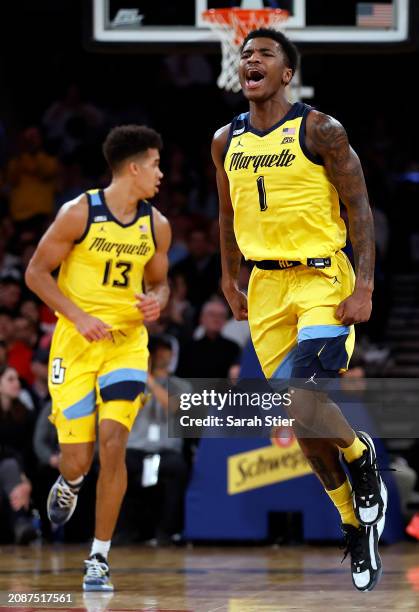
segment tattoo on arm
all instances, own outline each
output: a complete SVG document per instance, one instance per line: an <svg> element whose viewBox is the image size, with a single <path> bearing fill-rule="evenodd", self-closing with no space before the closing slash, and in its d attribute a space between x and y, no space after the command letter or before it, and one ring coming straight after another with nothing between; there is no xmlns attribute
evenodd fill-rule
<svg viewBox="0 0 419 612"><path fill-rule="evenodd" d="M238 280L242 256L236 241L233 224L233 216L224 214L220 214L219 224L220 224L221 248L223 275L234 280Z"/></svg>
<svg viewBox="0 0 419 612"><path fill-rule="evenodd" d="M222 269L223 283L236 283L238 280L242 256L235 237L234 228L234 213L230 193L229 181L224 169L223 151L226 145L231 125L226 125L215 133L211 149L213 161L216 168L216 180L219 199L219 210L220 244Z"/></svg>
<svg viewBox="0 0 419 612"><path fill-rule="evenodd" d="M359 158L349 144L346 132L340 123L328 116L317 112L311 123L309 138L316 152L323 157L327 173L348 211L350 239L354 250L355 266L358 286L373 288L375 253L374 226L364 177Z"/></svg>

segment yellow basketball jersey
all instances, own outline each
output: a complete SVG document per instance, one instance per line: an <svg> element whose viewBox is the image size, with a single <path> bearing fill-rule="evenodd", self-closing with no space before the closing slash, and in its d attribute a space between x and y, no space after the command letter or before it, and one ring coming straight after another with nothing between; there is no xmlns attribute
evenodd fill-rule
<svg viewBox="0 0 419 612"><path fill-rule="evenodd" d="M87 226L83 236L75 244L69 255L61 265L58 280L59 289L73 302L86 312L99 318L116 330L143 322L142 317L135 305L135 293L142 292L144 268L155 252L155 245L151 205L145 201L139 201L136 217L130 224L122 224L113 215L108 207L102 190L92 190L87 193L89 211Z"/></svg>
<svg viewBox="0 0 419 612"><path fill-rule="evenodd" d="M329 257L346 244L346 227L340 215L339 197L336 190L329 180L321 160L311 154L305 144L305 124L310 107L302 103L295 103L281 121L266 131L255 130L249 123L249 113L241 114L233 120L226 148L224 165L229 181L232 204L234 209L234 226L237 243L245 258L255 260L303 260L314 257Z"/></svg>

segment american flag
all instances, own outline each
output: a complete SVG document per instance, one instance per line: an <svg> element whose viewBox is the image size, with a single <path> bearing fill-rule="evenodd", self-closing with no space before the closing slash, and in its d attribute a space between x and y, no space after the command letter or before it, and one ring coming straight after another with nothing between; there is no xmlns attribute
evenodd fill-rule
<svg viewBox="0 0 419 612"><path fill-rule="evenodd" d="M362 27L375 27L379 28L384 27L391 27L393 24L393 4L365 3L357 3L357 26Z"/></svg>
<svg viewBox="0 0 419 612"><path fill-rule="evenodd" d="M283 131L284 134L291 135L295 134L295 128L284 128Z"/></svg>

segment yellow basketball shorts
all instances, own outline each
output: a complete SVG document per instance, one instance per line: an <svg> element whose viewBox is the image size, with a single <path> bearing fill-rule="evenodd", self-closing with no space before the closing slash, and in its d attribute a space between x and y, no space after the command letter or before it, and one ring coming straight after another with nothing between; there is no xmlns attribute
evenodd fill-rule
<svg viewBox="0 0 419 612"><path fill-rule="evenodd" d="M52 399L52 413L49 420L55 424L60 443L73 443L90 442L96 440L96 420L110 419L119 422L130 431L138 412L145 387L148 365L147 332L144 326L112 331L112 341L108 339L90 343L81 335L71 323L63 319L59 319L52 340L49 365L49 388Z"/></svg>
<svg viewBox="0 0 419 612"><path fill-rule="evenodd" d="M353 269L346 255L340 250L331 260L331 267L319 269L303 265L277 270L264 270L254 267L250 279L248 293L248 316L252 340L265 377L277 379L302 378L316 373L325 376L332 376L347 369L354 347L355 337L354 326L343 326L335 316L337 305L353 292L355 277ZM312 369L314 364L321 372Z"/></svg>

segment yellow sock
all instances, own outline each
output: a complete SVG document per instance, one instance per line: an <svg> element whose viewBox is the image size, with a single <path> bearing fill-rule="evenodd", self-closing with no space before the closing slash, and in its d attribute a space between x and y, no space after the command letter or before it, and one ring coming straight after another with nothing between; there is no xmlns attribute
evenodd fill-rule
<svg viewBox="0 0 419 612"><path fill-rule="evenodd" d="M367 448L365 444L356 436L355 439L351 445L347 447L339 447L343 454L346 461L350 463L361 457L363 453Z"/></svg>
<svg viewBox="0 0 419 612"><path fill-rule="evenodd" d="M361 525L355 516L351 494L352 491L348 477L341 486L333 490L326 490L326 492L329 496L337 509L341 517L342 523L351 525L357 528Z"/></svg>

